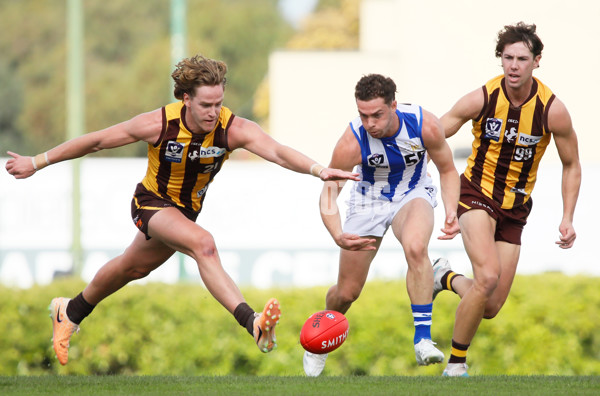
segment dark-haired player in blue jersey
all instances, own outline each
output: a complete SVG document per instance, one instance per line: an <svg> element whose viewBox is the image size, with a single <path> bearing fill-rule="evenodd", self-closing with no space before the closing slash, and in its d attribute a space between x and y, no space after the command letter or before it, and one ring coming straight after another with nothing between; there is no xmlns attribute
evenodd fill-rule
<svg viewBox="0 0 600 396"><path fill-rule="evenodd" d="M361 78L354 89L359 116L349 124L334 150L330 166L349 171L353 169L361 175L361 181L352 183L346 219L343 227L336 200L345 183L326 182L321 195L321 214L324 224L340 249L338 283L330 288L326 297L326 308L345 313L359 296L366 281L370 265L378 250L385 232L390 227L403 248L408 266L406 282L415 324L414 346L417 363L423 365L443 362L444 356L431 339L433 272L428 255L428 244L433 231L434 219L433 209L436 205L436 189L427 173L428 157L438 168L445 211L444 237L457 235L459 228L456 216L459 192L459 179L441 123L435 116L417 105L398 105L395 99L396 85L392 79L378 74L371 74ZM303 361L305 373L309 376L318 376L323 370L327 355L305 352Z"/></svg>

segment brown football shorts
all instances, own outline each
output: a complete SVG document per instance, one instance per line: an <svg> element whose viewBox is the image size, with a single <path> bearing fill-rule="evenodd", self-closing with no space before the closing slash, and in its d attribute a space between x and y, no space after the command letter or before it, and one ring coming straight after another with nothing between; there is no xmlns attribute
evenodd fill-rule
<svg viewBox="0 0 600 396"><path fill-rule="evenodd" d="M464 174L461 177L461 187L459 203L457 213L458 217L470 210L484 210L490 216L496 220L496 231L494 237L496 241L504 241L512 244L521 245L521 238L522 232L532 208L533 203L531 197L525 204L509 209L502 209L500 204L484 195L481 191L471 184Z"/></svg>
<svg viewBox="0 0 600 396"><path fill-rule="evenodd" d="M131 211L133 222L138 229L145 234L147 240L151 238L148 232L148 223L151 217L159 211L170 206L176 208L187 218L194 222L195 222L199 214L199 213L180 206L169 200L158 196L152 192L148 191L142 183L139 183L136 188L131 204Z"/></svg>

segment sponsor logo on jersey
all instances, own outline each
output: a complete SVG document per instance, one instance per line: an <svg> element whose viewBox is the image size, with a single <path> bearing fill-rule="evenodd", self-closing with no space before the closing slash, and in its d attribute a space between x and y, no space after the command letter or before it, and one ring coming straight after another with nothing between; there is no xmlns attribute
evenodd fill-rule
<svg viewBox="0 0 600 396"><path fill-rule="evenodd" d="M168 141L167 146L165 152L165 160L176 163L181 163L183 156L184 144L176 141Z"/></svg>
<svg viewBox="0 0 600 396"><path fill-rule="evenodd" d="M510 191L514 193L516 193L521 194L525 196L529 194L524 190L526 189L520 188L512 187Z"/></svg>
<svg viewBox="0 0 600 396"><path fill-rule="evenodd" d="M498 142L501 133L503 121L502 119L494 118L487 118L485 122L484 131L485 135L484 137L491 140Z"/></svg>
<svg viewBox="0 0 600 396"><path fill-rule="evenodd" d="M197 191L196 196L198 198L202 197L206 192L208 188L208 184L201 189Z"/></svg>
<svg viewBox="0 0 600 396"><path fill-rule="evenodd" d="M542 136L536 136L520 132L518 138L518 144L526 146L530 146L535 145L542 139Z"/></svg>
<svg viewBox="0 0 600 396"><path fill-rule="evenodd" d="M227 149L213 146L208 147L201 147L197 150L190 150L189 156L190 160L195 161L201 158L208 158L219 157L224 155Z"/></svg>
<svg viewBox="0 0 600 396"><path fill-rule="evenodd" d="M379 153L373 153L367 157L367 162L369 166L379 168L388 168L388 166L385 162L385 157L383 154Z"/></svg>
<svg viewBox="0 0 600 396"><path fill-rule="evenodd" d="M505 139L508 143L512 143L515 139L517 135L517 128L515 127L510 127L512 128L507 128L505 131Z"/></svg>

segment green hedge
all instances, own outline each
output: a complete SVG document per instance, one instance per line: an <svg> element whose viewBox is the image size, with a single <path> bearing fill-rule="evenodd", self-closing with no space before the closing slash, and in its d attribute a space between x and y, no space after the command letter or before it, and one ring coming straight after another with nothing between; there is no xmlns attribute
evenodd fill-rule
<svg viewBox="0 0 600 396"><path fill-rule="evenodd" d="M50 341L52 332L47 307L52 298L59 295L73 297L86 285L77 280L61 280L50 285L26 290L0 288L0 375L89 374L180 375L303 375L302 364L303 350L298 341L300 328L310 313L323 309L326 287L265 290L243 289L250 305L258 311L270 296L280 299L283 315L277 330L279 348L270 354L260 353L247 333L223 307L201 286L186 284L168 285L164 284L132 285L126 287L100 304L91 316L82 323L81 331L72 338L69 364L63 368L55 358ZM533 276L517 276L512 292L504 308L495 319L483 321L469 351L468 361L472 375L600 375L600 291L598 278L546 274ZM404 282L368 282L362 295L347 314L350 325L349 337L343 347L330 354L325 371L326 375L441 375L442 366L417 367L412 344L413 323ZM456 305L459 300L456 295L444 291L434 302L432 337L448 357Z"/></svg>

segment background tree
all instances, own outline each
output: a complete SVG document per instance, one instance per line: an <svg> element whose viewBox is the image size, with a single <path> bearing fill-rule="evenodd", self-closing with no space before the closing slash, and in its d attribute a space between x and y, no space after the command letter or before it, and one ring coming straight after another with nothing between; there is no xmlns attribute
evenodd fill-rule
<svg viewBox="0 0 600 396"><path fill-rule="evenodd" d="M170 4L169 0L120 1L86 0L82 2L84 14L84 52L86 119L85 132L100 129L127 119L136 114L155 109L174 99L172 95L169 25L170 21ZM65 140L66 132L66 1L6 0L0 2L0 24L3 28L0 45L0 149L16 151L25 154L41 152ZM253 94L267 71L268 53L288 40L294 31L278 12L276 0L187 0L187 55L201 53L206 56L224 60L229 67L226 105L239 115L252 118ZM145 155L145 145L140 143L115 150L99 152L99 156L120 156Z"/></svg>

